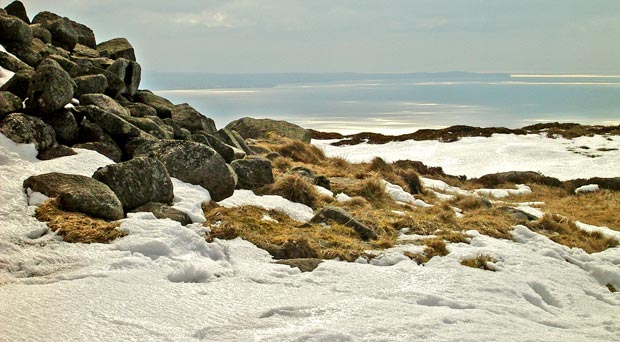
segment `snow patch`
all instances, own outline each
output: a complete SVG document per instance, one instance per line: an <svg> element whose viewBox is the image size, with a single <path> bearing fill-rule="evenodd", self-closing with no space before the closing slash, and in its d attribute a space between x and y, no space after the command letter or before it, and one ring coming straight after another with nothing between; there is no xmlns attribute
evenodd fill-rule
<svg viewBox="0 0 620 342"><path fill-rule="evenodd" d="M296 221L305 222L309 222L312 218L314 216L312 208L300 203L296 203L288 200L280 196L272 195L257 196L250 190L235 190L234 195L217 203L224 207L231 208L243 206L254 206L262 208L266 210L274 210L286 214Z"/></svg>

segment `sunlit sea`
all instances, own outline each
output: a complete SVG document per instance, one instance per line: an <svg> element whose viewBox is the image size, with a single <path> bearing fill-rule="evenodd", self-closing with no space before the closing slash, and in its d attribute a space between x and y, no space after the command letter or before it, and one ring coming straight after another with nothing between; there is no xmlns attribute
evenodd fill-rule
<svg viewBox="0 0 620 342"><path fill-rule="evenodd" d="M246 116L290 121L306 128L345 133L367 131L395 134L409 133L422 128L438 128L461 124L477 126L499 126L515 128L542 122L575 122L585 124L620 125L620 76L574 75L513 75L505 80L486 81L472 80L426 80L422 81L374 79L338 82L284 84L269 88L210 89L186 90L181 89L156 91L175 103L187 102L205 115L215 120L219 128L233 120Z"/></svg>

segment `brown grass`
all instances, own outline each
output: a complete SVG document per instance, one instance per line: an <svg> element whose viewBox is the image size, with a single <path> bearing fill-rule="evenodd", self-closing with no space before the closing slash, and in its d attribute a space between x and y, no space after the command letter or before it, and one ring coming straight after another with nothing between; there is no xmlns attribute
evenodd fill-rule
<svg viewBox="0 0 620 342"><path fill-rule="evenodd" d="M546 203L542 208L545 212L553 213L568 217L572 220L598 226L606 226L615 230L620 230L620 192L602 190L598 192L575 195L566 193L563 189L535 185L531 186L533 193L522 198L523 201L541 201Z"/></svg>
<svg viewBox="0 0 620 342"><path fill-rule="evenodd" d="M376 241L362 241L353 229L339 224L332 224L328 226L323 226L319 224L305 224L292 220L286 215L273 211L268 212L259 208L247 206L237 208L225 208L221 207L212 209L204 215L207 219L205 226L211 226L211 233L206 237L210 241L216 238L223 239L230 239L241 237L279 257L283 256L272 251L292 241L304 241L304 248L310 248L312 252L307 251L303 253L315 253L317 258L326 259L333 259L338 258L348 261L353 261L363 254L366 249L385 248L392 246L397 236L392 230L376 231L379 237ZM278 222L261 220L266 213Z"/></svg>
<svg viewBox="0 0 620 342"><path fill-rule="evenodd" d="M618 241L612 238L607 237L599 232L587 232L577 227L573 221L559 215L550 215L546 214L540 219L527 224L530 229L546 236L556 242L566 246L580 248L589 253L599 252L611 247L618 245Z"/></svg>
<svg viewBox="0 0 620 342"><path fill-rule="evenodd" d="M401 178L406 185L409 192L413 194L420 194L424 193L424 189L418 174L416 171L410 169L408 170L399 170L397 173Z"/></svg>
<svg viewBox="0 0 620 342"><path fill-rule="evenodd" d="M267 193L281 196L291 201L304 204L314 208L317 204L320 196L315 188L305 177L294 174L287 174L277 179L274 184L267 189Z"/></svg>
<svg viewBox="0 0 620 342"><path fill-rule="evenodd" d="M298 162L302 162L310 164L318 164L326 160L326 157L322 150L313 145L301 142L302 141L292 140L282 145L276 146L275 150L283 156L288 157Z"/></svg>
<svg viewBox="0 0 620 342"><path fill-rule="evenodd" d="M462 259L461 264L468 267L477 268L485 270L493 271L495 270L490 267L489 268L489 263L493 263L497 262L497 260L490 256L485 254L481 254L471 258Z"/></svg>
<svg viewBox="0 0 620 342"><path fill-rule="evenodd" d="M76 243L107 243L119 237L125 236L125 234L116 229L121 224L117 222L110 222L100 219L91 218L84 214L64 211L58 208L53 199L45 202L38 207L35 211L35 217L39 220L47 223L49 228L53 231L62 236L65 242Z"/></svg>

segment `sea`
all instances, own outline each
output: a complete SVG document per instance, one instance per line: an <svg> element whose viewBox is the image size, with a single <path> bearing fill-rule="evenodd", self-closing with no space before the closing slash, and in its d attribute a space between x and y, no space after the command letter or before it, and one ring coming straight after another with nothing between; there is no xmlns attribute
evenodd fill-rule
<svg viewBox="0 0 620 342"><path fill-rule="evenodd" d="M156 93L176 103L188 103L205 115L215 120L218 127L223 127L231 121L243 117L267 118L292 122L306 128L347 134L365 131L392 134L410 133L423 128L441 128L456 125L517 128L538 123L555 122L571 122L596 125L620 125L620 75L483 74L450 72L446 73L384 74L267 74L249 75L157 73L146 74L146 81Z"/></svg>

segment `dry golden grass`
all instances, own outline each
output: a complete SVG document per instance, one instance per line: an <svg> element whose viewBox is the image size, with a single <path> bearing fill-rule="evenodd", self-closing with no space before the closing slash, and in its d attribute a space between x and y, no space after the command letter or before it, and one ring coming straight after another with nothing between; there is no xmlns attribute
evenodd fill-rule
<svg viewBox="0 0 620 342"><path fill-rule="evenodd" d="M316 189L305 177L295 174L288 174L282 176L276 180L274 184L270 185L266 190L267 193L281 196L291 201L304 204L314 208L318 203L320 197Z"/></svg>
<svg viewBox="0 0 620 342"><path fill-rule="evenodd" d="M353 229L342 225L336 224L325 226L318 224L305 224L292 220L286 215L273 211L268 212L259 208L247 206L236 208L211 208L205 215L207 219L205 226L211 226L211 232L206 238L211 241L215 238L228 239L240 237L280 257L286 256L279 253L273 253L280 246L288 244L292 241L304 241L304 246L312 251L305 251L304 254L313 255L318 258L325 259L333 259L338 258L349 261L353 261L363 254L365 250L380 248L386 248L393 245L397 235L392 231L375 231L379 237L376 241L362 241ZM265 213L278 222L262 219Z"/></svg>
<svg viewBox="0 0 620 342"><path fill-rule="evenodd" d="M121 224L117 222L110 222L100 219L95 219L81 213L68 212L58 209L53 199L45 202L38 207L35 212L35 217L39 220L47 223L49 228L53 231L62 236L64 241L72 243L106 243L117 238L124 236L125 234L116 229Z"/></svg>
<svg viewBox="0 0 620 342"><path fill-rule="evenodd" d="M497 260L490 256L485 254L481 254L471 258L462 259L461 264L468 267L477 268L485 270L495 271L491 268L490 268L488 264L497 262Z"/></svg>
<svg viewBox="0 0 620 342"><path fill-rule="evenodd" d="M533 194L523 198L524 201L541 201L546 203L542 208L545 212L553 213L568 217L572 220L598 226L606 226L615 230L620 230L620 192L616 192L607 190L602 190L598 192L576 195L568 194L562 189L536 185L532 186Z"/></svg>
<svg viewBox="0 0 620 342"><path fill-rule="evenodd" d="M291 158L295 161L302 162L310 164L318 164L326 160L326 156L324 154L322 150L313 145L301 142L302 141L293 140L281 145L275 146L275 150L283 156Z"/></svg>
<svg viewBox="0 0 620 342"><path fill-rule="evenodd" d="M449 254L447 247L444 241L441 237L435 237L431 238L423 239L423 244L426 246L422 254L413 253L409 252L405 252L404 255L420 264L423 264L427 262L431 259L436 256L445 256Z"/></svg>
<svg viewBox="0 0 620 342"><path fill-rule="evenodd" d="M604 235L599 232L587 232L577 227L573 221L559 215L550 215L546 214L539 220L528 223L527 226L532 230L548 237L552 240L566 246L580 248L589 253L599 252L611 247L618 245L618 241Z"/></svg>

